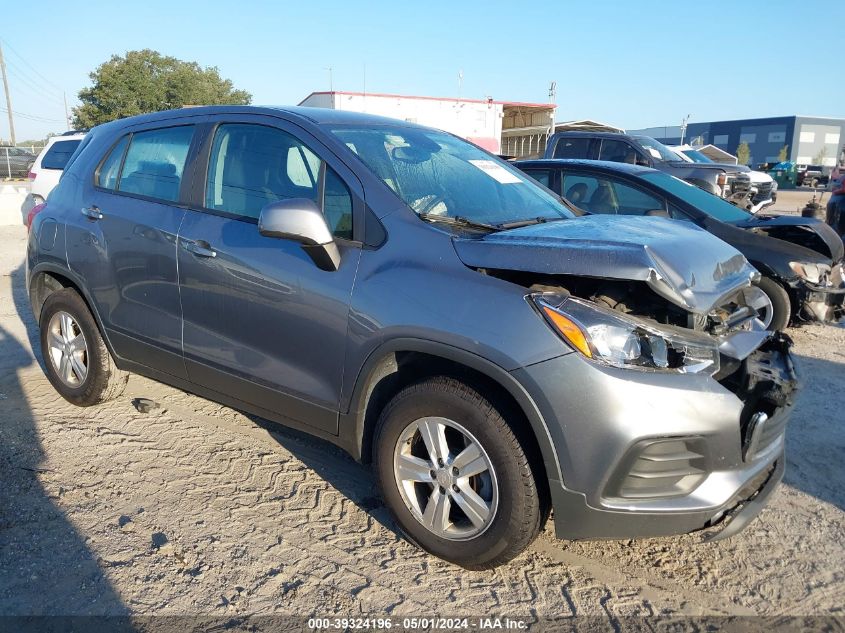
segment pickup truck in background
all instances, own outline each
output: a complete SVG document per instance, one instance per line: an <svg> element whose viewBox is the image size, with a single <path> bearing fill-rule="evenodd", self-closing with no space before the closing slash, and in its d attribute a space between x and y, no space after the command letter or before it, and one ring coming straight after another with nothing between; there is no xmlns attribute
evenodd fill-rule
<svg viewBox="0 0 845 633"><path fill-rule="evenodd" d="M704 190L727 200L746 209L753 195L750 178L747 172L735 165L721 165L688 162L664 145L651 137L613 132L578 132L557 132L549 138L544 158L584 159L628 163L651 167L693 184Z"/></svg>
<svg viewBox="0 0 845 633"><path fill-rule="evenodd" d="M814 188L818 186L826 186L829 182L829 176L822 165L796 164L797 177L796 186L808 186Z"/></svg>
<svg viewBox="0 0 845 633"><path fill-rule="evenodd" d="M751 190L752 194L745 208L753 214L775 203L777 199L777 184L770 175L762 171L756 171L744 165L740 165L715 161L691 145L669 146L680 158L693 163L718 165L738 169L748 174L751 181Z"/></svg>

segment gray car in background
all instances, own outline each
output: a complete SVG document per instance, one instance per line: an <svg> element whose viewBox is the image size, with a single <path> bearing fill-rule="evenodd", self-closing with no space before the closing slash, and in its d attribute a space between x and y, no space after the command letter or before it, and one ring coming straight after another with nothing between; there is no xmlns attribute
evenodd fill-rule
<svg viewBox="0 0 845 633"><path fill-rule="evenodd" d="M12 146L0 146L0 178L23 178L27 176L32 166L36 159L35 155L24 149Z"/></svg>
<svg viewBox="0 0 845 633"><path fill-rule="evenodd" d="M83 140L44 207L33 218L28 248L26 285L39 326L47 376L58 392L75 405L90 406L119 395L132 371L326 439L375 468L385 502L402 531L424 550L468 568L490 568L515 557L536 537L551 510L558 536L575 539L676 534L718 525L721 538L735 533L755 516L784 473L784 431L797 385L786 336L763 330L745 294L758 274L735 249L696 227L660 218L579 216L560 199L512 166L452 135L401 121L327 109L215 106L143 115L95 127Z"/></svg>

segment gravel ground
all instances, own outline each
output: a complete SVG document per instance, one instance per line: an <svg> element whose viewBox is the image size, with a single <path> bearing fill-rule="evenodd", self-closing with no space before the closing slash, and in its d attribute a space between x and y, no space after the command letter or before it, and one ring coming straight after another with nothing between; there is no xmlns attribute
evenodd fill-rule
<svg viewBox="0 0 845 633"><path fill-rule="evenodd" d="M0 227L0 542L0 614L204 614L227 617L248 614L351 615L480 615L494 613L533 616L591 615L617 629L622 617L633 615L845 615L845 471L841 397L845 387L845 328L808 326L792 331L805 385L788 431L787 478L758 519L740 535L721 543L703 544L699 535L634 541L568 542L555 540L550 525L529 550L507 566L488 572L466 572L423 553L399 537L379 499L372 473L329 445L140 377L131 378L128 392L116 401L90 409L74 408L59 397L44 377L31 348L36 333L22 286L25 231L19 227ZM162 407L141 415L130 402L140 396L155 399Z"/></svg>

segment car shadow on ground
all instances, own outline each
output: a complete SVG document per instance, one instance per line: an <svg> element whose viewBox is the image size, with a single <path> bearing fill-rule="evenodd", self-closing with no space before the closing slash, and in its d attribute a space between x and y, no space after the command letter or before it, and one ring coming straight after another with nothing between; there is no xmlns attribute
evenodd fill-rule
<svg viewBox="0 0 845 633"><path fill-rule="evenodd" d="M281 446L381 525L398 536L402 536L401 532L382 500L376 476L372 467L355 461L349 454L329 442L286 427L258 416L243 414L255 424L265 430Z"/></svg>
<svg viewBox="0 0 845 633"><path fill-rule="evenodd" d="M20 343L0 326L0 358L4 359L3 370L0 374L0 403L5 421L0 428L0 529L0 616L65 615L127 615L129 611L100 568L96 556L87 548L85 537L76 530L41 482L52 471L47 464L36 424L28 402L32 396L24 390L26 372L35 369L28 359L23 363L16 360L28 357ZM15 621L4 618L4 624L16 628ZM18 622L24 630L35 621L22 622Z"/></svg>

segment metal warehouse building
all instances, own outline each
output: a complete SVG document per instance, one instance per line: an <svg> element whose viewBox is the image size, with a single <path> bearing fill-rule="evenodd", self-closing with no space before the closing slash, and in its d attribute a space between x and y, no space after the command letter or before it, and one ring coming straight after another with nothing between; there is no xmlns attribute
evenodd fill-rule
<svg viewBox="0 0 845 633"><path fill-rule="evenodd" d="M750 164L777 162L782 147L787 146L787 159L800 164L814 164L818 162L827 167L835 166L845 150L845 118L829 118L793 115L781 117L698 123L688 124L684 138L685 142L697 145L711 144L736 156L738 146L743 142L748 143L751 155ZM668 145L681 143L681 126L667 126L628 131L629 133L649 135Z"/></svg>
<svg viewBox="0 0 845 633"><path fill-rule="evenodd" d="M555 105L550 103L532 103L497 101L490 99L483 100L337 91L312 93L298 105L362 112L390 117L445 130L475 143L494 153L502 153L519 157L531 155L542 155L554 120Z"/></svg>

